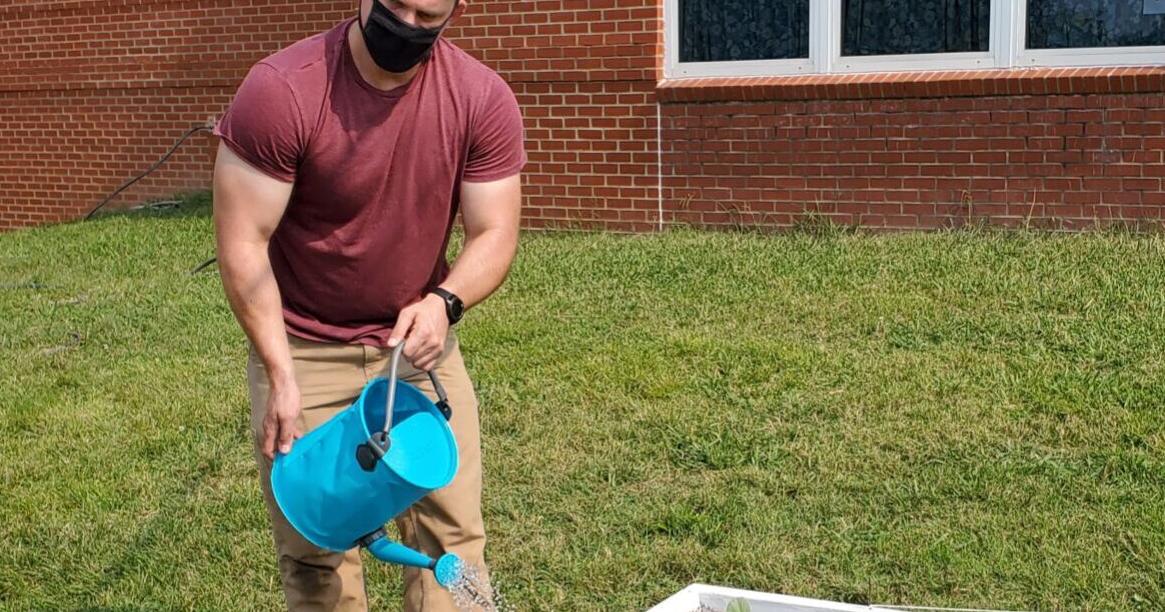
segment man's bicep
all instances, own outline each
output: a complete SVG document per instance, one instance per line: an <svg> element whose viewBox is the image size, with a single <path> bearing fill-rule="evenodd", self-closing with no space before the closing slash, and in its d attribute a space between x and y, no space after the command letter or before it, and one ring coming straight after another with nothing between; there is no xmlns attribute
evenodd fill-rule
<svg viewBox="0 0 1165 612"><path fill-rule="evenodd" d="M213 183L213 213L220 246L231 241L266 242L282 217L290 198L293 183L279 180L260 170L241 158L226 145L220 142L215 163Z"/></svg>
<svg viewBox="0 0 1165 612"><path fill-rule="evenodd" d="M293 90L283 75L267 64L261 62L251 67L221 119L215 124L214 133L238 155L251 165L280 180L294 181L300 160L304 152L305 133L299 104Z"/></svg>
<svg viewBox="0 0 1165 612"><path fill-rule="evenodd" d="M463 182L461 189L461 211L463 223L468 236L492 229L502 229L516 232L519 224L521 204L521 184L520 173L497 180L482 182Z"/></svg>

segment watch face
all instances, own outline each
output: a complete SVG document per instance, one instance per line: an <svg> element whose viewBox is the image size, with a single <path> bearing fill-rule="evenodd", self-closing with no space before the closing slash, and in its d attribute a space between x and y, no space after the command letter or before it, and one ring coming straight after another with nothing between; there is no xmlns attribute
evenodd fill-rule
<svg viewBox="0 0 1165 612"><path fill-rule="evenodd" d="M451 323L455 323L460 320L464 312L464 304L460 298L454 294L441 288L438 288L433 291L444 300L446 307L446 313Z"/></svg>

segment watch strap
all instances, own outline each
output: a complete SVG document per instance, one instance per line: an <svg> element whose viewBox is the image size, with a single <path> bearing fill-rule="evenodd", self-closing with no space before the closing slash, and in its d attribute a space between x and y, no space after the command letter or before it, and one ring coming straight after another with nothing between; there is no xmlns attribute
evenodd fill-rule
<svg viewBox="0 0 1165 612"><path fill-rule="evenodd" d="M443 299L445 303L447 317L451 324L458 322L461 318L460 314L463 314L463 306L461 307L462 312L455 316L454 309L454 304L463 304L462 300L457 296L451 292L440 287L436 287L430 291Z"/></svg>

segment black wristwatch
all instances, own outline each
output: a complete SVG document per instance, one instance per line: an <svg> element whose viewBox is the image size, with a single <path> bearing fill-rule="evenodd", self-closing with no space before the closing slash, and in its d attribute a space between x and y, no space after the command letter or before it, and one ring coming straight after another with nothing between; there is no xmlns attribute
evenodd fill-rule
<svg viewBox="0 0 1165 612"><path fill-rule="evenodd" d="M451 325L457 323L462 317L464 313L464 305L461 299L454 294L444 289L438 287L430 291L443 299L445 303L447 317Z"/></svg>

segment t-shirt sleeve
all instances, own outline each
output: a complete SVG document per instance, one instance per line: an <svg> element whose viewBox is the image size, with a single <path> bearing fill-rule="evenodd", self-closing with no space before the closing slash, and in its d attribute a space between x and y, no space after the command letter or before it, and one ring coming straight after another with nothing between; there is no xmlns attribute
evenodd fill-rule
<svg viewBox="0 0 1165 612"><path fill-rule="evenodd" d="M277 179L287 182L294 182L305 139L301 112L293 91L284 77L274 67L258 62L248 73L224 115L216 124L214 131L233 152L261 171Z"/></svg>
<svg viewBox="0 0 1165 612"><path fill-rule="evenodd" d="M465 182L487 182L513 176L521 171L527 160L524 144L524 133L522 119L516 98L511 90L499 76L491 80L490 89L472 126L468 157L463 178Z"/></svg>

